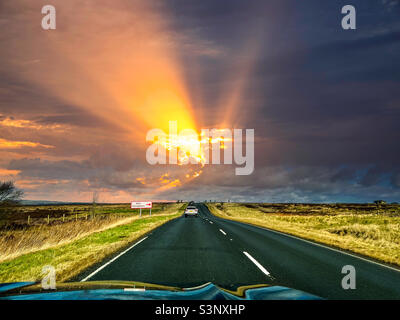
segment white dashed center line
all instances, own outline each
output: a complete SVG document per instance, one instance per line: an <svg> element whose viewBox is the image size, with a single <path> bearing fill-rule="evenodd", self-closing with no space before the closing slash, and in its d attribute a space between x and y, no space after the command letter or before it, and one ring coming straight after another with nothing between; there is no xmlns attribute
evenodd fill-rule
<svg viewBox="0 0 400 320"><path fill-rule="evenodd" d="M226 235L226 232L225 232L221 229L218 230L225 235Z"/></svg>
<svg viewBox="0 0 400 320"><path fill-rule="evenodd" d="M255 259L248 253L246 252L242 252L261 270L261 271L268 276L270 276L270 273Z"/></svg>

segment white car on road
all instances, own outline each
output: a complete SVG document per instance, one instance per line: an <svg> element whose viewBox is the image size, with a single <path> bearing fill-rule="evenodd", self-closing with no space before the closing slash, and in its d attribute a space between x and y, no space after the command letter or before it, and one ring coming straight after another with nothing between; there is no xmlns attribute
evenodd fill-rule
<svg viewBox="0 0 400 320"><path fill-rule="evenodd" d="M185 211L184 214L184 216L185 218L189 216L193 216L198 217L198 209L194 206L188 206Z"/></svg>

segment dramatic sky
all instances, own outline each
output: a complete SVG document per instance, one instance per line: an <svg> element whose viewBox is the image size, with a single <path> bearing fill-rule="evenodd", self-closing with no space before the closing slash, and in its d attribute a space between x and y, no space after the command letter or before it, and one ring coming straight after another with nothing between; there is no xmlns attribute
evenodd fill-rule
<svg viewBox="0 0 400 320"><path fill-rule="evenodd" d="M2 0L0 6L0 180L13 180L25 193L25 199L75 201L90 201L93 193L98 191L101 202L118 202L136 200L211 200L286 202L369 202L378 199L400 201L400 0L309 0L305 1L267 0L45 0ZM149 145L145 139L147 131L154 128L168 129L168 120L177 120L180 129L225 128L255 129L255 170L251 176L236 176L233 165L205 165L200 172L197 166L149 165L144 156ZM57 11L57 30L41 29L41 7L47 4L53 4ZM341 7L353 4L357 11L357 30L341 29Z"/></svg>

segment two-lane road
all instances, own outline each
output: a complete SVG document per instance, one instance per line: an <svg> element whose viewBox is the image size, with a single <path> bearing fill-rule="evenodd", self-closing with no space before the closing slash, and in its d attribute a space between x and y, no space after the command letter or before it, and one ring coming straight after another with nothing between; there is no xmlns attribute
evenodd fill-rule
<svg viewBox="0 0 400 320"><path fill-rule="evenodd" d="M400 271L359 257L277 232L215 217L209 211L205 205L198 203L199 217L179 218L171 221L156 229L143 240L112 259L107 260L82 274L79 279L87 281L98 280L119 280L136 281L182 287L192 287L208 282L230 289L243 285L247 285L264 283L281 285L305 291L325 298L336 299L400 299ZM344 265L353 265L356 270L356 290L344 290L340 284L344 275L341 271Z"/></svg>

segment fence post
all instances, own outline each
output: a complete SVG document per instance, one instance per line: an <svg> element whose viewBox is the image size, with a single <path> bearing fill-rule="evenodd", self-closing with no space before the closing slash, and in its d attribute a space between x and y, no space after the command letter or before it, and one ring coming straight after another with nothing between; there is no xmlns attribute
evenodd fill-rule
<svg viewBox="0 0 400 320"><path fill-rule="evenodd" d="M49 216L48 214L47 220L47 224L49 224Z"/></svg>
<svg viewBox="0 0 400 320"><path fill-rule="evenodd" d="M28 215L28 222L27 222L29 226L30 224L30 215Z"/></svg>
<svg viewBox="0 0 400 320"><path fill-rule="evenodd" d="M65 214L63 214L62 222L66 221L65 220Z"/></svg>
<svg viewBox="0 0 400 320"><path fill-rule="evenodd" d="M75 215L75 221L77 221L77 212Z"/></svg>

